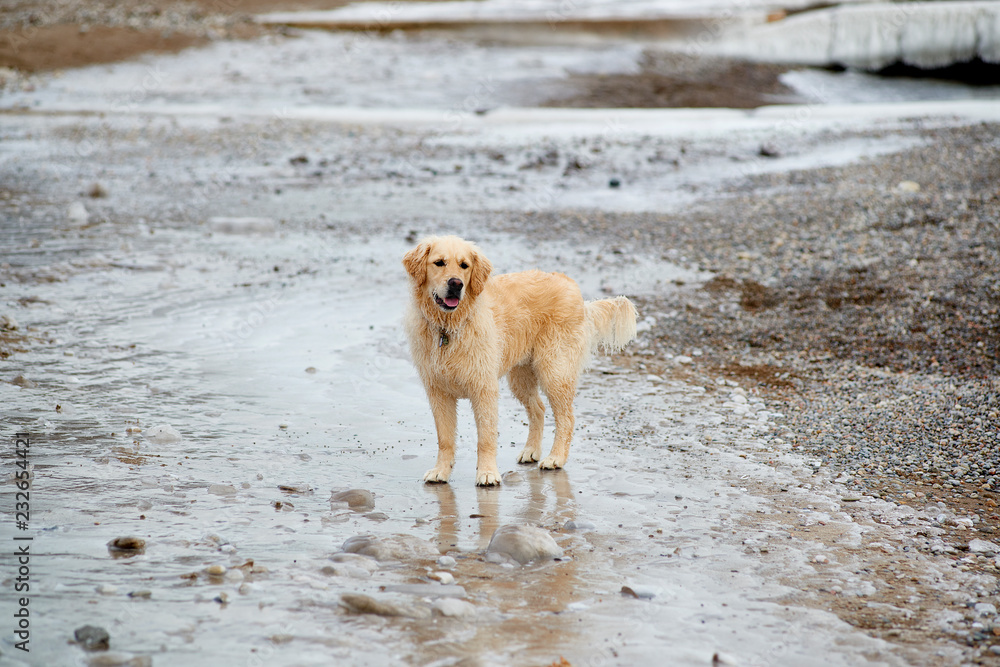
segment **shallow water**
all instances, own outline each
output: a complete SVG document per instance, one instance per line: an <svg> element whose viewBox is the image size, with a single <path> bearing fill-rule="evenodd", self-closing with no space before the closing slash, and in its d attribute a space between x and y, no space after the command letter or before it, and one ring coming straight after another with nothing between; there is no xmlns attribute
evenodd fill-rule
<svg viewBox="0 0 1000 667"><path fill-rule="evenodd" d="M501 470L509 472L501 489L475 489L472 415L462 407L458 461L450 485L426 486L419 481L435 456L432 420L398 328L406 287L399 259L409 244L395 237L345 238L303 229L248 236L161 228L137 249L113 250L116 227L108 223L80 232L55 230L35 251L16 255L23 275L45 275L55 257L64 280L8 285L8 299L34 298L19 320L44 334L31 351L6 361L5 377L23 373L36 387L2 384L6 431L31 431L32 505L34 626L30 664L74 664L83 660L82 650L65 642L85 622L109 629L113 649L154 658L154 664L328 664L331 658L356 664L452 664L463 656L478 664L542 664L564 656L575 664L641 664L669 649L676 664L705 664L717 650L784 664L811 664L808 638L793 647L784 640L787 627L812 622L769 601L783 590L761 578L740 547L715 541L733 515L756 509L762 501L719 481L733 474L724 458L706 477L704 456L691 460L714 437L751 438L768 420L736 420L701 388L630 375L603 359L581 382L575 444L567 470L545 473L513 462L526 434L520 409L508 394L501 400ZM439 566L419 558L380 566L371 578L324 574L329 559L351 535L416 535L458 559L452 573L479 613L472 619L407 620L347 615L338 603L342 593L408 598L380 587L423 582ZM631 271L615 271L618 255L595 261L595 248L563 246L530 247L518 239L492 233L481 240L500 267L557 266L578 278L591 297L610 271L630 295L665 289L672 280L698 281L699 273L638 257ZM550 530L567 553L563 561L514 569L482 561L482 553L497 526L531 522ZM365 488L375 494L375 515L330 505L330 493L349 488ZM138 535L148 542L143 555L113 559L105 544L120 535ZM262 571L230 581L203 573L213 563L232 568L250 560ZM622 597L621 586L648 587L652 600ZM818 643L847 630L828 617ZM564 531L567 520L592 524L593 531ZM162 425L175 428L180 440L157 437ZM13 485L7 481L0 501L11 508ZM148 600L127 597L136 590L152 591ZM3 522L3 539L10 540L12 522ZM8 637L1 651L16 658Z"/></svg>

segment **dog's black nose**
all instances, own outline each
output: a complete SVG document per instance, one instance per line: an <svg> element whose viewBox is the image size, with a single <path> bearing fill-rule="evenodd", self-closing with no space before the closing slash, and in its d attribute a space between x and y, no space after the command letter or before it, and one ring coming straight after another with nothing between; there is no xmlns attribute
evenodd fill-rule
<svg viewBox="0 0 1000 667"><path fill-rule="evenodd" d="M447 284L450 290L458 291L463 287L463 283L461 279L457 278L450 278Z"/></svg>

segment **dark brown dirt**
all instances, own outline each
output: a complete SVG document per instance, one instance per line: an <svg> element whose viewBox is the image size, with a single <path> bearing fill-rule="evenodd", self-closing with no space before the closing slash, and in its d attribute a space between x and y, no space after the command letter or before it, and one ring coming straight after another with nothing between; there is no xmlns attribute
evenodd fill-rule
<svg viewBox="0 0 1000 667"><path fill-rule="evenodd" d="M754 108L771 104L800 101L791 90L782 84L778 77L791 68L784 66L702 58L695 60L680 55L648 53L643 61L641 71L631 75L572 75L543 106L589 108Z"/></svg>
<svg viewBox="0 0 1000 667"><path fill-rule="evenodd" d="M242 39L259 35L270 29L255 25L251 15L273 11L333 9L349 4L350 0L129 0L120 3L110 0L71 0L47 6L28 0L13 0L0 6L0 66L31 73L127 60L149 52L175 52L219 38Z"/></svg>

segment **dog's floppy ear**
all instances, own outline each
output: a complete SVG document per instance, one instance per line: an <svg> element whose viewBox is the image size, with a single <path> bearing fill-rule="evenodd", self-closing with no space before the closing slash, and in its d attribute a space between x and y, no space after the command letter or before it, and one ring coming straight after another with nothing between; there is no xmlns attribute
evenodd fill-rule
<svg viewBox="0 0 1000 667"><path fill-rule="evenodd" d="M409 275L415 280L418 285L422 285L426 281L427 273L427 265L426 261L430 251L430 243L425 240L404 255L402 262Z"/></svg>
<svg viewBox="0 0 1000 667"><path fill-rule="evenodd" d="M491 273L493 268L491 263L477 248L472 255L472 272L467 289L470 295L474 297L479 295L483 291L485 284Z"/></svg>

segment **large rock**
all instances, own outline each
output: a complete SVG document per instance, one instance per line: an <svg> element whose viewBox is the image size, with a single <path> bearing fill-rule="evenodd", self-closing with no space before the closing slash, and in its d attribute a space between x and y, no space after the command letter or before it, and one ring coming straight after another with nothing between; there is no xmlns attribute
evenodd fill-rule
<svg viewBox="0 0 1000 667"><path fill-rule="evenodd" d="M487 553L504 555L523 565L536 560L545 560L561 557L563 552L548 531L535 526L510 524L501 527L496 530L487 548Z"/></svg>

